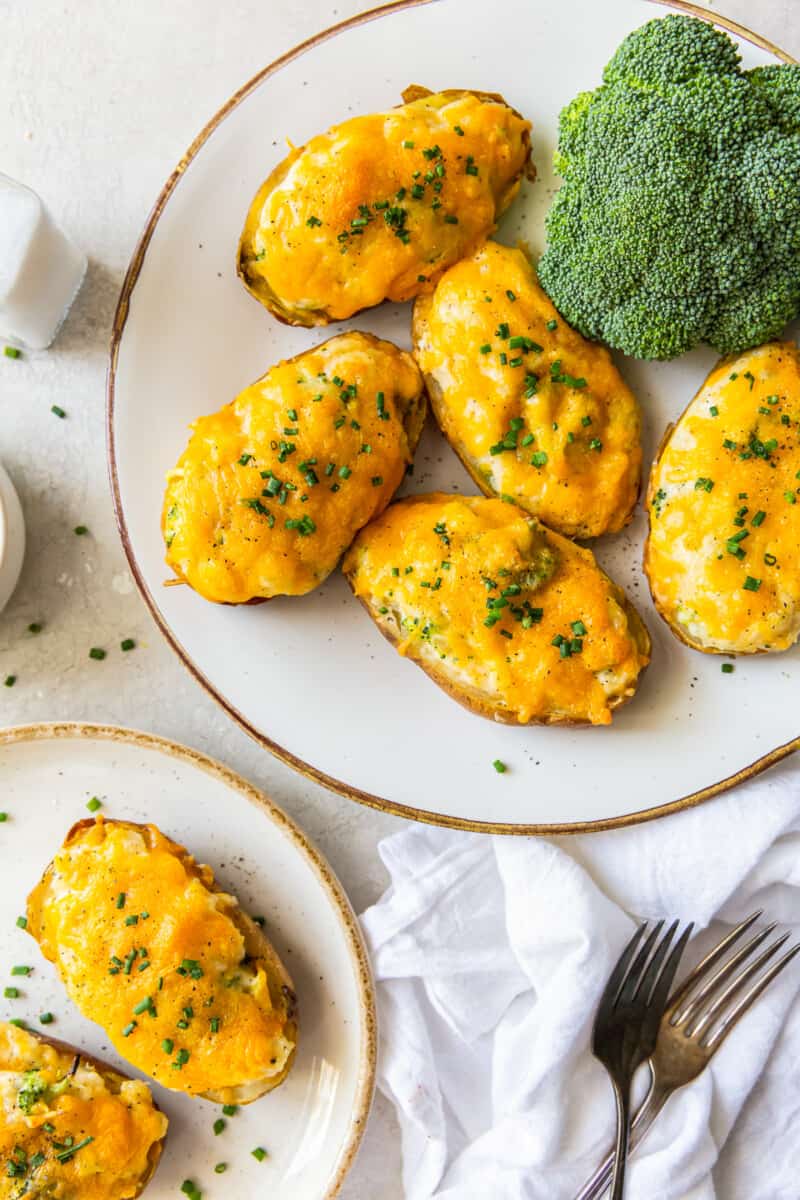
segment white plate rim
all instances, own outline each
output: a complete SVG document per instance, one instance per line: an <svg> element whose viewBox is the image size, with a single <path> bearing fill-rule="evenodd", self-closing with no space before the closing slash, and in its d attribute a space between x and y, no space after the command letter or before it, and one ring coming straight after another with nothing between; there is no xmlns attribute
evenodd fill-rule
<svg viewBox="0 0 800 1200"><path fill-rule="evenodd" d="M114 316L107 369L106 410L107 467L118 531L132 576L159 630L188 671L224 711L258 743L299 774L351 800L386 813L425 823L473 832L523 836L554 836L607 831L655 820L698 805L753 778L800 749L800 736L780 745L738 771L710 785L665 804L614 817L575 822L523 824L474 820L420 809L367 792L314 767L257 729L213 684L184 649L163 616L146 583L134 551L127 526L119 482L114 424L115 384L119 351L133 293L155 228L166 205L189 164L226 117L271 75L319 44L357 26L408 9L431 4L437 0L396 0L364 11L320 31L271 62L238 89L210 119L186 151L163 186L148 217L126 272ZM653 4L694 16L723 29L792 65L799 61L763 36L737 22L685 0L647 0Z"/></svg>
<svg viewBox="0 0 800 1200"><path fill-rule="evenodd" d="M293 844L296 850L305 858L327 895L346 940L357 980L362 1031L357 1091L346 1138L340 1151L332 1180L320 1200L331 1200L338 1195L358 1153L373 1101L377 1069L378 1024L374 980L363 936L356 915L338 879L324 857L290 816L267 795L230 768L200 751L158 735L127 727L85 722L39 722L0 729L0 748L19 743L64 740L119 742L157 752L204 771L238 793L260 810Z"/></svg>

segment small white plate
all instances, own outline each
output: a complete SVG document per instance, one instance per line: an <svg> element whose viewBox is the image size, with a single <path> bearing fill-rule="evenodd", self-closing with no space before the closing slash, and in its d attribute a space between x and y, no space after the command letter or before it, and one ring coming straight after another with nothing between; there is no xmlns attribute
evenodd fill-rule
<svg viewBox="0 0 800 1200"><path fill-rule="evenodd" d="M556 832L628 824L705 799L799 744L798 690L800 651L740 659L733 675L720 673L720 660L682 647L653 610L642 573L643 513L621 537L603 539L596 547L600 561L638 604L654 637L653 662L634 701L616 716L612 729L502 728L464 711L382 639L337 574L310 597L236 609L212 606L183 586L167 588L159 519L166 473L185 446L190 421L221 406L275 361L295 354L343 326L309 332L280 325L244 291L233 270L238 237L252 195L286 149L352 114L390 108L408 83L499 91L533 122L533 154L540 178L524 189L498 231L504 242L527 238L536 257L543 246L543 220L557 183L551 168L559 111L577 92L597 86L605 64L628 31L665 11L643 0L508 0L498 6L480 0L408 1L351 21L266 69L216 115L187 153L157 201L128 273L116 318L109 382L109 463L120 530L133 573L161 629L197 678L250 733L290 764L352 798L408 816L496 832ZM699 350L670 363L619 362L643 406L646 462L650 462L665 426L684 409L715 359L711 350ZM429 427L417 455L412 491L476 490L438 432ZM347 323L409 345L410 306L384 305ZM740 39L745 66L775 62L777 53ZM498 757L510 768L501 777L491 767Z"/></svg>
<svg viewBox="0 0 800 1200"><path fill-rule="evenodd" d="M100 1028L84 1020L67 998L55 972L26 933L15 926L29 892L73 823L87 816L87 800L98 795L108 816L155 823L214 869L218 879L254 914L266 917L266 931L286 963L298 992L301 1025L297 1061L283 1086L232 1116L220 1137L212 1132L221 1108L153 1085L157 1101L171 1121L165 1152L146 1200L174 1200L184 1179L192 1178L206 1199L326 1200L338 1192L360 1142L373 1091L376 1045L374 998L369 966L354 914L330 868L288 817L267 798L228 769L194 751L150 735L110 727L71 724L32 726L0 731L0 808L10 816L0 827L0 978L8 980L13 963L34 966L18 1000L0 1000L2 1018L23 1017L31 1027L85 1049L136 1075L112 1049ZM43 1030L36 1019L44 1010L54 1012L57 1021ZM261 1164L250 1153L260 1145L270 1156ZM220 1161L229 1164L224 1176L213 1173Z"/></svg>

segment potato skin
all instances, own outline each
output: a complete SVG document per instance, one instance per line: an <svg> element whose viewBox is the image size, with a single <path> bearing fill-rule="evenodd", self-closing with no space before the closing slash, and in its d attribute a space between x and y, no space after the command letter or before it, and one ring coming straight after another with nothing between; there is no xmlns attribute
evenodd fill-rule
<svg viewBox="0 0 800 1200"><path fill-rule="evenodd" d="M426 418L426 398L421 373L409 354L367 333L344 333L275 366L221 410L196 421L189 444L168 478L162 515L167 561L177 576L210 602L229 604L251 603L281 595L304 595L320 584L333 570L360 527L386 507L410 465Z"/></svg>
<svg viewBox="0 0 800 1200"><path fill-rule="evenodd" d="M488 241L444 274L433 292L415 300L412 331L415 356L424 374L435 417L444 434L481 491L488 496L508 496L550 528L571 537L590 538L621 530L631 519L639 494L641 470L640 413L634 398L605 348L588 341L568 326L539 285L534 268L523 250Z"/></svg>
<svg viewBox="0 0 800 1200"><path fill-rule="evenodd" d="M234 926L233 944L240 935L245 955L241 968L264 973L264 999L258 1003L272 1013L281 1037L291 1048L279 1071L237 1084L219 1084L210 1087L188 1086L181 1070L165 1070L171 1065L163 1054L151 1059L150 1043L142 1053L136 1053L136 1042L107 1024L112 1005L101 1006L105 1020L100 1021L118 1051L165 1086L223 1104L247 1104L279 1086L287 1076L295 1059L298 1030L298 1007L293 985L287 970L259 925L218 885L210 868L196 863L195 859L180 845L169 840L155 826L100 818L78 822L68 833L61 852L68 852L89 837L102 846L108 830L112 839L126 832L142 837L148 854L160 852L162 868L167 854L178 862L187 896L196 884L210 897L209 914L220 914ZM83 1012L92 1008L83 994L86 980L90 980L94 963L112 956L100 946L95 954L88 936L83 939L89 958L77 996L74 982L66 978L58 947L52 944L49 907L60 874L57 859L50 863L28 901L28 931L39 944L45 957L55 962L72 997ZM135 946L147 936L149 942L174 928L181 932L178 912L166 910L159 926L156 906L169 887L162 870L162 877L151 880L144 893L152 892L156 929L137 921L129 938ZM155 1006L166 1004L174 974L180 975L192 1005L200 1009L198 997L205 985L192 977L185 979L172 960L161 963L151 944L149 951L153 976L164 978L164 990L152 992ZM220 924L213 925L209 916L209 930L196 934L191 956L185 955L183 961L201 961ZM153 1027L153 1042L169 1035L178 1049L181 1040L192 1042L193 1015L188 1033L176 1032L174 1026L162 1030L156 1018ZM132 889L141 880L140 867L134 862L129 869L133 882L126 885ZM241 1049L229 1041L219 1053L219 1059ZM228 947L221 944L214 949L214 959L223 959ZM256 1054L257 1027L251 1027L252 1056ZM140 999L153 989L141 985L135 998ZM99 872L101 865L99 852L95 847L93 859ZM112 854L112 863L125 863L125 858ZM115 946L121 946L122 930L116 932ZM219 994L231 990L221 979ZM120 885L115 877L109 896ZM207 1010L214 1016L219 1004ZM100 1013L87 1011L97 1021ZM208 973L202 967L199 979ZM123 924L124 907L118 923ZM210 899L220 897L218 905Z"/></svg>
<svg viewBox="0 0 800 1200"><path fill-rule="evenodd" d="M161 1131L160 1136L154 1136L147 1149L146 1160L141 1176L135 1183L135 1191L130 1189L130 1183L119 1178L109 1179L109 1186L126 1186L126 1195L134 1200L142 1194L155 1173L161 1158L167 1135L168 1122L144 1083L132 1080L100 1059L58 1039L52 1038L32 1029L15 1029L0 1021L0 1069L25 1071L27 1064L43 1067L36 1057L30 1057L29 1044L49 1048L65 1058L64 1069L67 1074L75 1074L83 1065L101 1077L109 1094L117 1096L125 1085L134 1085L139 1092L143 1089L148 1093L150 1112L158 1115ZM14 1129L13 1141L27 1150L29 1160L36 1153L47 1153L47 1148L36 1142L38 1128L35 1119L26 1131ZM65 1183L75 1189L69 1193L76 1200L82 1200L78 1181L65 1179ZM57 1131L61 1137L69 1134L69 1110L60 1117L66 1124ZM16 1046L17 1054L14 1062L4 1060L9 1045ZM81 1122L76 1123L72 1134L78 1142L78 1135L87 1127ZM129 1101L123 1108L128 1120L134 1108ZM51 1162L46 1182L53 1183ZM35 1139L25 1146L25 1133ZM119 1200L118 1196L109 1190L109 1200ZM109 1172L117 1163L109 1163L107 1168ZM0 1144L3 1139L3 1130L0 1126ZM93 1182L92 1196L97 1197Z"/></svg>
<svg viewBox="0 0 800 1200"><path fill-rule="evenodd" d="M359 535L344 561L343 570L353 590L385 637L466 709L501 723L555 725L610 724L612 712L630 699L649 660L650 639L642 620L623 592L602 573L591 552L546 529L517 507L498 500L433 494L398 501ZM565 654L555 639L575 645Z"/></svg>
<svg viewBox="0 0 800 1200"><path fill-rule="evenodd" d="M678 421L666 430L650 478L647 499L649 531L643 560L655 606L676 637L695 650L713 654L749 654L782 651L793 646L800 632L800 353L795 344L774 342L717 364Z"/></svg>
<svg viewBox="0 0 800 1200"><path fill-rule="evenodd" d="M430 288L442 272L487 236L518 191L523 174L534 175L530 162L530 125L497 94L457 89L434 93L415 85L403 92L404 104L390 111L351 118L290 153L270 174L251 203L240 241L237 270L246 287L279 321L309 327L345 319L384 300L405 301Z"/></svg>

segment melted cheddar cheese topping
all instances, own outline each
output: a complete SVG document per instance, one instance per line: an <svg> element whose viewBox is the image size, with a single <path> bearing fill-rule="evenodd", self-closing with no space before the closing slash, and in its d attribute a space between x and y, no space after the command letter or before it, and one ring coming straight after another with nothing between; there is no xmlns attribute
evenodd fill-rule
<svg viewBox="0 0 800 1200"><path fill-rule="evenodd" d="M800 634L800 353L794 344L774 342L717 365L670 435L652 473L648 498L650 530L644 563L656 605L672 626L695 648L724 652L782 651L792 646Z"/></svg>
<svg viewBox="0 0 800 1200"><path fill-rule="evenodd" d="M591 552L541 527L518 508L497 500L431 494L398 502L360 534L343 565L354 591L402 654L411 656L448 688L480 710L490 704L508 720L521 723L566 721L608 725L614 704L633 693L639 673L648 661L649 639L621 593L599 569Z"/></svg>
<svg viewBox="0 0 800 1200"><path fill-rule="evenodd" d="M385 300L405 301L430 288L438 275L484 239L515 195L530 154L530 125L498 98L464 91L430 94L421 89L410 90L418 98L390 111L351 118L291 152L259 189L246 218L240 249L240 271L249 289L276 314L293 323L311 325L342 319Z"/></svg>
<svg viewBox="0 0 800 1200"><path fill-rule="evenodd" d="M177 575L208 600L235 604L282 594L299 595L311 590L328 576L359 529L384 509L402 480L413 453L407 430L408 415L422 404L422 378L412 359L393 345L359 333L347 333L276 366L217 413L200 418L175 469L169 473L162 518L168 562Z"/></svg>
<svg viewBox="0 0 800 1200"><path fill-rule="evenodd" d="M641 463L639 408L605 348L587 341L565 323L541 288L524 251L489 241L472 256L448 270L432 295L419 298L414 311L415 355L426 377L437 421L480 487L488 493L506 495L553 528L569 536L592 537L621 529L630 519L638 495Z"/></svg>
<svg viewBox="0 0 800 1200"><path fill-rule="evenodd" d="M148 1086L110 1073L106 1079L86 1058L49 1044L22 1029L0 1021L0 1199L19 1200L26 1196L46 1196L58 1200L125 1200L136 1196L151 1170L158 1144L167 1132L167 1119L155 1109Z"/></svg>
<svg viewBox="0 0 800 1200"><path fill-rule="evenodd" d="M263 961L247 956L244 936L231 914L239 907L231 896L210 890L214 876L208 867L200 867L152 824L141 828L99 820L69 839L55 857L52 868L28 899L28 928L49 960L56 964L70 996L83 1014L103 1026L118 1053L164 1086L194 1095L240 1088L282 1072L292 1052L294 1042L285 1035L285 1008L272 997Z"/></svg>

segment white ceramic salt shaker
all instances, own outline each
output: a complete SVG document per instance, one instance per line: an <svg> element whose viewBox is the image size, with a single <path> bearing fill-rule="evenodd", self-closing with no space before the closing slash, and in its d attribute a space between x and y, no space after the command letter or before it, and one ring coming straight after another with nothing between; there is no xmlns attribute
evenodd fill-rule
<svg viewBox="0 0 800 1200"><path fill-rule="evenodd" d="M38 195L29 188L0 173L0 339L33 350L45 349L53 341L79 290L87 269L87 258L56 225Z"/></svg>
<svg viewBox="0 0 800 1200"><path fill-rule="evenodd" d="M25 548L25 527L22 509L16 492L10 478L0 463L0 612L5 607L17 584L23 563Z"/></svg>

